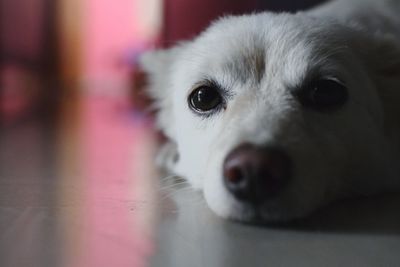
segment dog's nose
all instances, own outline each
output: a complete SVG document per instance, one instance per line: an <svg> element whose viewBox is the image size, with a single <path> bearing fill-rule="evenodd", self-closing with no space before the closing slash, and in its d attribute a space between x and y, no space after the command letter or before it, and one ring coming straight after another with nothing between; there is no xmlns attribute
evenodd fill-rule
<svg viewBox="0 0 400 267"><path fill-rule="evenodd" d="M249 144L242 144L230 152L227 156L224 163L223 168L224 183L227 188L238 200L247 201L256 205L261 203L278 195L284 188L290 179L292 170L292 163L289 156L283 150L276 148L270 148L260 147Z"/></svg>

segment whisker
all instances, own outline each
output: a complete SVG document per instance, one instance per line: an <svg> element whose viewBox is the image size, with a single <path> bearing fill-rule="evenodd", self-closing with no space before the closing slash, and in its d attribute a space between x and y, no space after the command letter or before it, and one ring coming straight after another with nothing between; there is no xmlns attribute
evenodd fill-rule
<svg viewBox="0 0 400 267"><path fill-rule="evenodd" d="M174 188L176 189L182 186L183 185L191 186L190 185L187 181L183 181L181 182L175 183L163 186L159 188L159 191L165 191L170 189L174 189Z"/></svg>
<svg viewBox="0 0 400 267"><path fill-rule="evenodd" d="M175 180L179 180L180 176L176 175L168 175L170 176L161 177L160 180L161 181Z"/></svg>
<svg viewBox="0 0 400 267"><path fill-rule="evenodd" d="M191 187L186 187L184 188L176 188L175 190L171 189L171 191L167 193L162 195L160 199L160 200L164 200L172 197L175 195L179 194L180 193L189 192L193 192L197 191L195 190Z"/></svg>
<svg viewBox="0 0 400 267"><path fill-rule="evenodd" d="M194 192L198 191L190 186L192 185L188 181L177 175L171 175L160 178L161 184L167 184L162 186L157 190L159 191L161 195L158 201L162 201L166 199L171 198L176 195L181 193L188 192ZM188 201L185 201L185 204L196 205L201 205L205 203L205 201L203 197L197 197L194 199L188 199Z"/></svg>

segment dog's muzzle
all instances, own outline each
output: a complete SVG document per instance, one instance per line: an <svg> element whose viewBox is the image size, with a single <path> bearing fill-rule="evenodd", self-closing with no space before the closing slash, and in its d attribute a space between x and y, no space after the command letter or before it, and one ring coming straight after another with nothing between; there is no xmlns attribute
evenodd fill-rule
<svg viewBox="0 0 400 267"><path fill-rule="evenodd" d="M224 183L229 192L238 200L247 202L253 205L258 206L267 201L279 195L284 189L290 180L292 172L292 162L288 154L281 149L268 147L261 147L250 144L242 144L230 152L224 161L223 170Z"/></svg>

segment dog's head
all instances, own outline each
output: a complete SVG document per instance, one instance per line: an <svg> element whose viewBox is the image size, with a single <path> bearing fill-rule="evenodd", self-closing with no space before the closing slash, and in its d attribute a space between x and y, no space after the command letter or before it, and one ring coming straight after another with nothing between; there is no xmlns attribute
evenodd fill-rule
<svg viewBox="0 0 400 267"><path fill-rule="evenodd" d="M329 201L346 195L375 192L392 185L397 168L393 160L395 151L389 144L392 140L390 134L395 128L385 116L386 108L379 90L391 82L390 76L399 65L399 51L395 51L392 41L371 36L367 33L346 27L335 22L309 17L304 14L277 14L264 13L247 16L221 18L196 39L167 50L151 52L143 57L142 65L149 74L152 82L150 92L156 101L159 125L170 140L169 146L174 150L166 160L172 171L186 178L194 188L201 189L210 208L222 217L247 221L258 220L274 221L285 220L303 216Z"/></svg>

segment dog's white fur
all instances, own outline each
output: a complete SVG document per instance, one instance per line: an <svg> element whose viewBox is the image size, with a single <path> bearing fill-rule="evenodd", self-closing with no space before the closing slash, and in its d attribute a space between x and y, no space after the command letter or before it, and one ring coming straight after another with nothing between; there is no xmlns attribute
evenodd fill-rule
<svg viewBox="0 0 400 267"><path fill-rule="evenodd" d="M238 201L224 188L222 176L222 164L227 154L241 143L249 142L258 145L272 144L284 147L294 161L294 176L287 188L276 198L265 203L259 210L263 219L267 221L287 220L303 216L335 199L351 195L376 193L400 188L400 130L400 0L337 0L308 11L294 14L283 13L277 14L267 12L249 15L224 17L215 22L197 38L170 49L146 53L142 59L142 65L150 75L151 84L150 91L155 100L158 110L158 125L171 141L163 148L164 162L171 171L186 178L194 188L202 190L208 204L213 211L223 217L251 221L256 213L252 207ZM333 112L325 113L304 109L290 93L291 88L298 86L313 73L343 80L349 91L349 101L341 108ZM212 78L229 90L232 96L225 110L207 118L196 115L188 107L187 98L194 86L206 78Z"/></svg>

